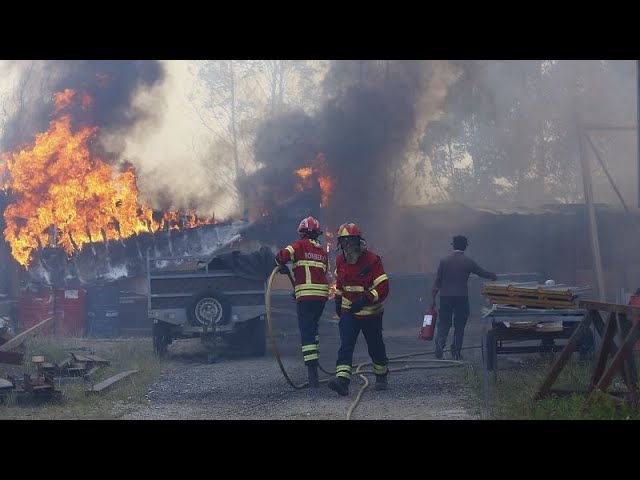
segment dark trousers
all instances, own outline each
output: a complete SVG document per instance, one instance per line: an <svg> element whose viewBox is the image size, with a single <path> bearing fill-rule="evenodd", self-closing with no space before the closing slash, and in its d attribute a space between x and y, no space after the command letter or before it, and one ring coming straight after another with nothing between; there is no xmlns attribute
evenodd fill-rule
<svg viewBox="0 0 640 480"><path fill-rule="evenodd" d="M382 315L372 318L360 319L347 312L342 312L339 322L339 331L341 339L341 343L336 364L336 376L350 380L354 349L361 330L366 340L369 355L373 363L374 373L377 375L385 375L388 371L388 360L382 334Z"/></svg>
<svg viewBox="0 0 640 480"><path fill-rule="evenodd" d="M298 323L301 339L303 358L306 365L314 365L318 363L319 355L319 339L318 330L319 320L323 312L326 302L321 300L304 300L297 302L297 311Z"/></svg>
<svg viewBox="0 0 640 480"><path fill-rule="evenodd" d="M469 301L468 297L457 297L453 296L449 297L440 297L440 307L439 311L440 317L438 320L436 338L436 342L439 348L444 349L449 331L453 323L454 329L453 342L451 346L451 354L459 354L462 347L464 335L464 331L469 315Z"/></svg>

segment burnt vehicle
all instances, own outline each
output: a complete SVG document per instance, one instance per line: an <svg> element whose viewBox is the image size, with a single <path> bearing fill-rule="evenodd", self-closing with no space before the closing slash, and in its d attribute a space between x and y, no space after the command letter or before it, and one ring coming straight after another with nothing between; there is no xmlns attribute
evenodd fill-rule
<svg viewBox="0 0 640 480"><path fill-rule="evenodd" d="M152 332L154 351L161 357L166 356L168 347L174 339L199 337L207 349L209 362L213 362L224 347L254 356L264 356L266 352L265 305L266 281L274 266L274 255L270 248L264 247L250 254L235 251L211 257L147 258L148 299L149 315L152 322Z"/></svg>

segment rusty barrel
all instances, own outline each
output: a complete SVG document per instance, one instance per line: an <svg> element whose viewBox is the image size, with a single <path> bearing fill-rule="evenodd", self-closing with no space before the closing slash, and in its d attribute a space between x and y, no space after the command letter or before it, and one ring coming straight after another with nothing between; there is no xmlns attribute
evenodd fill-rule
<svg viewBox="0 0 640 480"><path fill-rule="evenodd" d="M84 335L87 313L86 291L83 289L64 289L60 288L55 290L54 296L55 300L55 304L54 311L56 315L55 328L55 335L67 337L83 337Z"/></svg>
<svg viewBox="0 0 640 480"><path fill-rule="evenodd" d="M20 295L18 302L18 331L22 332L36 325L54 315L54 292L52 288L46 287L37 287L23 290ZM51 322L46 327L39 331L38 335L53 335L55 322Z"/></svg>

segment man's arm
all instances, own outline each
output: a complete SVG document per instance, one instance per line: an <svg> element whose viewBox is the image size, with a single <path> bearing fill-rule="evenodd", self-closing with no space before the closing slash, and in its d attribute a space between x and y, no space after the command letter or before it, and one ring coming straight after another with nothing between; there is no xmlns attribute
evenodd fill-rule
<svg viewBox="0 0 640 480"><path fill-rule="evenodd" d="M441 260L437 271L437 275L431 290L431 303L432 307L435 307L436 301L436 297L441 287L443 268L443 260Z"/></svg>
<svg viewBox="0 0 640 480"><path fill-rule="evenodd" d="M380 303L384 301L389 292L389 284L388 277L384 270L381 259L378 257L372 266L373 280L372 288L366 294L367 300L371 303Z"/></svg>
<svg viewBox="0 0 640 480"><path fill-rule="evenodd" d="M482 278L493 280L497 280L498 278L496 274L492 272L487 271L480 267L476 262L472 260L472 268L471 272Z"/></svg>
<svg viewBox="0 0 640 480"><path fill-rule="evenodd" d="M278 252L276 256L276 263L282 265L288 263L289 261L294 262L295 260L295 241L294 244L289 245Z"/></svg>

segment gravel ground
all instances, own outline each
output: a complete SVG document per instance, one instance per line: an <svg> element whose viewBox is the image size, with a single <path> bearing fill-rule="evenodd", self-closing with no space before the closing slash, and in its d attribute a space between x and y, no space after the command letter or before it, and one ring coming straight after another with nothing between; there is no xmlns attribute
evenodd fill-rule
<svg viewBox="0 0 640 480"><path fill-rule="evenodd" d="M348 410L353 403L363 381L354 375L349 396L341 397L326 387L326 380L319 389L293 389L285 380L270 349L266 357L258 358L224 358L214 364L204 364L198 341L184 340L175 342L170 348L171 358L164 373L148 392L148 404L122 415L122 419L215 419L334 420L346 419ZM472 394L467 387L456 380L456 367L433 369L417 369L390 373L388 391L378 391L368 388L352 414L352 420L394 419L399 420L434 419L479 419L479 412L473 407ZM306 370L302 362L298 333L294 322L278 325L278 346L287 372L295 383L305 383ZM384 332L388 357L433 350L433 342L424 342L417 338L418 327L387 327ZM320 326L321 345L321 365L328 370L333 370L339 342L337 324L324 318ZM479 322L468 322L466 345L480 345ZM360 335L354 358L354 365L369 361L364 338ZM477 352L468 355L470 361L480 361ZM433 355L415 357L421 359L434 359ZM321 379L330 378L322 373Z"/></svg>

